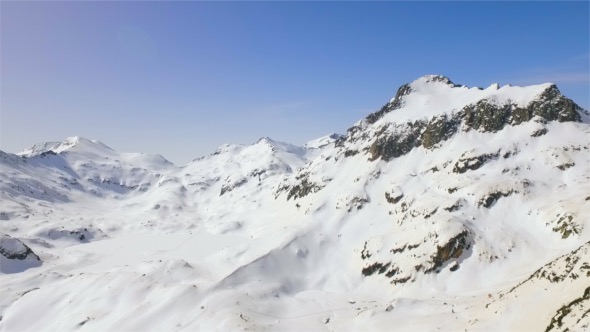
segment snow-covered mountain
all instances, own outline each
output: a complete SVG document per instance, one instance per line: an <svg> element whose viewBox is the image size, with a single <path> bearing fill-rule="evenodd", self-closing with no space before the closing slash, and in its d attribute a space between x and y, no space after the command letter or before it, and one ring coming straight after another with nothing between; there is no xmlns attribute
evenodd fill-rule
<svg viewBox="0 0 590 332"><path fill-rule="evenodd" d="M550 84L522 87L492 85L485 89L455 85L447 77L428 75L402 86L388 104L350 127L345 135L333 134L311 141L301 147L264 138L249 146L230 144L180 167L157 155L116 152L98 141L75 137L59 142L39 143L16 155L0 151L0 330L263 330L581 330L590 329L590 140L590 115Z"/></svg>

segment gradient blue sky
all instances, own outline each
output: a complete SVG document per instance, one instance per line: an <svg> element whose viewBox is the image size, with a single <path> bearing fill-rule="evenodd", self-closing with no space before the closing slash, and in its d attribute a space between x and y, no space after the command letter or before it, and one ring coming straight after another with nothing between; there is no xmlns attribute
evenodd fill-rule
<svg viewBox="0 0 590 332"><path fill-rule="evenodd" d="M443 74L460 84L485 87L493 83L523 85L550 81L557 83L562 92L587 109L590 103L589 78L589 2L173 2L2 2L0 6L1 23L0 94L0 150L17 152L36 142L57 141L76 135L99 140L121 152L160 153L178 165L212 152L223 143L251 143L264 136L297 144L333 132L343 132L356 121L383 105L395 94L398 86L425 74Z"/></svg>

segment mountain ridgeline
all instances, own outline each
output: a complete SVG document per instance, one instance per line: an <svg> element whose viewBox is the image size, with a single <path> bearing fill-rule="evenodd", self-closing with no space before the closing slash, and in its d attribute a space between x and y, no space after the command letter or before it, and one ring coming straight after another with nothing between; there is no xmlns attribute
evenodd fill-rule
<svg viewBox="0 0 590 332"><path fill-rule="evenodd" d="M475 130L482 132L496 132L502 130L506 125L514 126L534 119L543 123L548 121L571 122L581 122L582 108L561 94L556 85L551 84L526 106L522 107L508 99L500 103L484 99L479 100L449 114L434 115L429 119L420 119L410 122L397 124L392 131L390 123L381 124L377 130L372 143L368 150L372 160L380 158L386 161L408 153L413 148L422 146L427 149L432 149L438 147L440 142L448 139L460 129L464 131ZM362 131L368 125L373 125L387 114L405 106L404 97L412 93L412 85L405 84L399 88L395 97L378 111L367 116L361 123L348 129L348 135L336 143L341 146L346 146L346 142L354 142L360 139L367 139L366 132ZM461 88L442 76L430 76L423 79L427 82L436 82L446 85L451 88Z"/></svg>
<svg viewBox="0 0 590 332"><path fill-rule="evenodd" d="M301 147L264 137L251 145L225 144L212 154L178 167L158 155L116 152L99 142L74 136L65 141L36 144L17 155L0 151L1 298L0 330L139 329L143 330L202 329L290 329L297 327L314 330L390 330L391 325L403 330L584 330L590 328L590 254L590 185L590 115L550 83L523 87L493 84L485 89L460 85L443 76L428 75L401 86L389 102L348 129L345 135L333 134L311 141ZM28 321L30 309L41 307L44 311L33 324ZM139 307L144 312L163 313L158 321L136 314ZM105 297L129 302L113 311Z"/></svg>

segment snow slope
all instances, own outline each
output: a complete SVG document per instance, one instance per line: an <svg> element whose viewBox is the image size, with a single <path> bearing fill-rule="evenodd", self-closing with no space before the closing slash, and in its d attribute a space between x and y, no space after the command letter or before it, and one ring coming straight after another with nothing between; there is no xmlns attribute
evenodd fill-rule
<svg viewBox="0 0 590 332"><path fill-rule="evenodd" d="M523 87L493 85L485 89L458 86L445 77L429 75L403 86L384 107L353 125L345 135L330 134L299 147L263 138L251 145L225 144L214 153L194 160L185 166L175 166L160 156L116 152L99 142L77 137L33 146L19 154L0 153L0 330L225 330L532 330L585 330L590 325L590 223L587 210L590 200L589 115L551 84Z"/></svg>

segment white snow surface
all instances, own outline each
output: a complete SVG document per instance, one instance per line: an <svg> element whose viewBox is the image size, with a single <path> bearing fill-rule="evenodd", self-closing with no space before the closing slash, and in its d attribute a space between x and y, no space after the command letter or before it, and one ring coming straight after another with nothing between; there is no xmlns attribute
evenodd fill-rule
<svg viewBox="0 0 590 332"><path fill-rule="evenodd" d="M370 160L371 135L384 125L449 114L483 99L499 104L510 103L526 106L550 86L472 88L455 86L427 75L413 82L403 107L387 114L373 124L365 124L366 138L340 144L334 134L314 140L301 147L264 138L251 145L224 144L214 153L178 167L158 155L119 153L99 142L76 137L60 142L40 143L16 155L0 151L0 221L1 245L18 252L25 243L41 260L23 265L0 255L0 331L104 331L255 330L450 331L545 330L563 307L578 299L582 299L563 321L571 330L588 330L590 301L582 297L590 282L590 182L590 126L584 113L583 122L529 121L516 126L507 126L495 133L461 130L432 150L420 146L393 160ZM458 174L453 168L476 164L477 157L488 156L480 166ZM456 238L469 244L459 251ZM541 128L545 135L530 136Z"/></svg>

